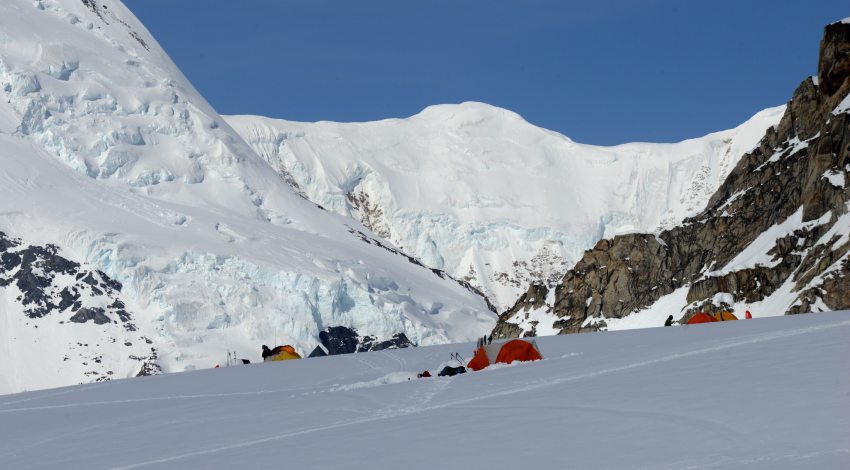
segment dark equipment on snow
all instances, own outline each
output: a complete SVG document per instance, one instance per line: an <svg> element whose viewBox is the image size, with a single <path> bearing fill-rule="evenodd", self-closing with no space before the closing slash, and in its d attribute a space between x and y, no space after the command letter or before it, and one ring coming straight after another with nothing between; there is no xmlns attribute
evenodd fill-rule
<svg viewBox="0 0 850 470"><path fill-rule="evenodd" d="M463 358L461 357L459 353L456 352L451 354L451 359L446 364L443 368L438 374L438 376L453 376L465 373L467 372L465 367L463 366L464 362Z"/></svg>
<svg viewBox="0 0 850 470"><path fill-rule="evenodd" d="M327 354L323 348L319 345L317 345L315 349L310 353L308 357L310 358L319 357L323 357L327 356Z"/></svg>
<svg viewBox="0 0 850 470"><path fill-rule="evenodd" d="M451 367L447 365L442 370L437 376L453 376L461 374L466 373L466 368L462 366L455 367Z"/></svg>

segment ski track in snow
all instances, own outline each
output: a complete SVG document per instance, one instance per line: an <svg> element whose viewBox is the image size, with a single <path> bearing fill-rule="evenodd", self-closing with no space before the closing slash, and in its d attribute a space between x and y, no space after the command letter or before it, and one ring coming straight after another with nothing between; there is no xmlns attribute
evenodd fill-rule
<svg viewBox="0 0 850 470"><path fill-rule="evenodd" d="M407 364L405 360L396 354L391 353L390 351L385 351L385 356L392 360L398 364L398 372L406 371Z"/></svg>
<svg viewBox="0 0 850 470"><path fill-rule="evenodd" d="M171 456L112 468L116 470L130 469L168 463L267 443L318 432L422 413L540 389L568 382L607 375L696 356L719 352L730 349L841 327L850 327L850 320L836 323L786 330L774 333L754 335L719 345L671 355L653 359L552 380L541 380L528 384L482 395L426 406L419 406L399 408L367 417L340 421L335 423L275 435L260 439L255 439ZM836 449L828 452L800 454L785 454L778 456L768 456L743 462L757 464L773 461L796 459L802 460L827 455L838 455L850 452L846 449ZM711 465L679 467L685 469L712 468L725 465L721 462ZM423 404L430 402L442 390L437 390L434 394L426 399ZM357 358L367 366L378 369L367 361ZM27 411L27 409L1 410L0 412ZM72 407L76 405L64 405L50 408ZM445 380L446 388L451 380ZM535 363L527 366L534 367Z"/></svg>
<svg viewBox="0 0 850 470"><path fill-rule="evenodd" d="M234 392L212 394L172 395L174 396L153 397L134 399L102 401L35 407L7 409L0 410L0 414L18 412L82 407L145 402L171 400L178 400L231 397L242 396L252 396L312 390L312 388L303 388L266 390L256 391ZM37 398L48 398L46 396Z"/></svg>
<svg viewBox="0 0 850 470"><path fill-rule="evenodd" d="M679 470L697 470L704 469L721 468L733 466L740 467L746 467L754 465L759 465L761 469L764 464L775 464L780 462L795 461L802 461L820 457L833 456L850 455L850 449L844 448L818 452L799 453L795 452L778 455L771 455L741 460L739 459L732 460L732 459L721 460L710 464L690 465L679 467L669 467Z"/></svg>

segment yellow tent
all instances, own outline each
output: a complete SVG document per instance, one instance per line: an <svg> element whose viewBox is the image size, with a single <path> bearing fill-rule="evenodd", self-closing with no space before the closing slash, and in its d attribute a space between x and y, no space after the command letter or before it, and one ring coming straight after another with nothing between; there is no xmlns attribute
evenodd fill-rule
<svg viewBox="0 0 850 470"><path fill-rule="evenodd" d="M714 318L718 321L723 321L738 320L738 319L732 312L726 311L722 311L724 312L719 312L714 314Z"/></svg>
<svg viewBox="0 0 850 470"><path fill-rule="evenodd" d="M280 361L296 359L300 359L302 358L291 345L285 345L283 346L277 346L271 350L271 355L267 356L263 361Z"/></svg>

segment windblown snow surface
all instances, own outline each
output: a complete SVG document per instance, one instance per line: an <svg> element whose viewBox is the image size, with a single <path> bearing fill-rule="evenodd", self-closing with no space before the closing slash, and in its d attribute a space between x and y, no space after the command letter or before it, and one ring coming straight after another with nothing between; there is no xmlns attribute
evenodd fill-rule
<svg viewBox="0 0 850 470"><path fill-rule="evenodd" d="M469 280L486 294L501 311L510 307L532 282L543 282L552 287L596 241L621 233L670 227L701 210L744 153L755 147L767 128L778 123L785 106L766 109L738 127L673 144L632 143L609 147L579 144L556 132L536 127L511 111L480 103L469 103L433 106L410 118L361 123L299 123L252 116L229 116L225 118L247 142L306 197L332 211L361 220L376 233L435 268L444 269L456 278Z"/></svg>
<svg viewBox="0 0 850 470"><path fill-rule="evenodd" d="M381 341L401 332L418 345L469 340L492 328L496 318L479 295L370 241L371 233L357 222L325 211L294 193L285 180L247 145L198 94L138 20L117 0L2 0L0 10L0 231L28 246L55 244L61 256L102 272L123 286L121 295L137 329L125 332L115 318L105 325L69 322L70 311L54 311L40 318L26 318L16 283L0 289L0 393L72 384L92 380L88 375L126 377L140 371L132 356L149 353L166 372L213 366L226 348L256 360L260 344L292 344L303 353L318 344L318 331L329 326L350 326Z"/></svg>
<svg viewBox="0 0 850 470"><path fill-rule="evenodd" d="M86 385L0 397L0 460L5 468L76 468L97 469L164 468L345 468L466 469L477 468L738 469L850 469L850 376L846 369L850 354L850 311L620 332L536 338L544 360L499 366L450 378L415 379L416 373L429 368L433 373L455 350L468 357L472 344L457 344L233 367Z"/></svg>

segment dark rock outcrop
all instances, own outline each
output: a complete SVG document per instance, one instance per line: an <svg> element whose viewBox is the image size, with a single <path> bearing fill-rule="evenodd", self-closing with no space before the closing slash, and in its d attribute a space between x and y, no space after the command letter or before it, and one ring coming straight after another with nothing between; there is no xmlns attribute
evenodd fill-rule
<svg viewBox="0 0 850 470"><path fill-rule="evenodd" d="M764 299L790 283L796 299L785 313L801 313L814 310L850 308L850 297L847 293L849 235L844 225L835 225L846 212L850 198L847 178L850 167L850 113L836 109L850 91L850 24L836 23L826 27L820 51L818 81L807 77L794 93L778 126L768 130L756 149L744 155L701 213L684 221L680 226L655 234L630 234L599 241L564 277L556 288L554 304L548 307L561 334L604 329L606 319L620 318L648 307L662 297L682 288L687 289L687 305L679 312L669 312L685 319L698 310L728 309L730 305L718 304L714 298L717 294L731 295L734 302L756 302ZM513 307L501 315L493 336L512 337L535 332L519 327L524 312L541 308L534 285ZM729 264L771 227L778 233L773 247L766 250L764 262L747 267ZM837 233L825 240L824 236L836 226ZM784 222L787 232L775 228Z"/></svg>
<svg viewBox="0 0 850 470"><path fill-rule="evenodd" d="M0 232L0 288L14 286L19 293L19 300L27 317L35 319L52 314L70 311L75 314L68 319L72 322L81 323L91 320L96 324L111 323L113 317L124 324L124 328L131 331L135 329L123 302L119 298L122 288L121 283L112 279L100 270L87 269L80 264L58 254L58 248L53 245L27 245ZM105 301L108 306L104 308L95 306ZM84 307L87 302L96 303L90 307Z"/></svg>
<svg viewBox="0 0 850 470"><path fill-rule="evenodd" d="M59 254L59 248L53 245L31 245L0 232L0 292L11 292L11 297L15 298L33 328L38 328L39 323L51 319L70 328L86 328L97 327L103 334L102 341L120 342L130 351L134 350L132 339L139 339L132 317L121 297L122 284L101 271L71 260ZM110 380L114 372L107 369L103 362L104 353L99 343L92 344L70 341L65 345L54 345L63 355L62 362L76 360L88 369L83 375L90 381ZM143 357L133 356L129 358L141 362L143 375L161 372L156 362L156 351L151 347L151 355ZM74 332L69 330L69 338L73 338Z"/></svg>
<svg viewBox="0 0 850 470"><path fill-rule="evenodd" d="M406 336L404 333L397 333L391 339L380 341L373 337L367 335L360 337L355 329L341 326L327 328L319 333L319 338L321 343L328 352L328 355L348 354L357 352L376 351L387 349L405 348L415 346Z"/></svg>
<svg viewBox="0 0 850 470"><path fill-rule="evenodd" d="M107 324L112 321L106 316L103 308L80 308L75 315L70 318L70 322L81 323L85 323L90 320L93 320L95 324Z"/></svg>

